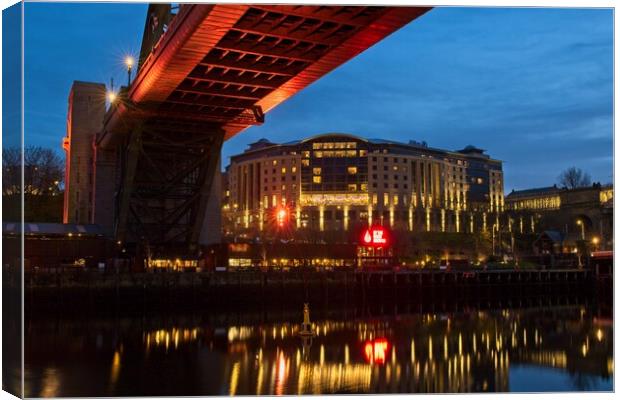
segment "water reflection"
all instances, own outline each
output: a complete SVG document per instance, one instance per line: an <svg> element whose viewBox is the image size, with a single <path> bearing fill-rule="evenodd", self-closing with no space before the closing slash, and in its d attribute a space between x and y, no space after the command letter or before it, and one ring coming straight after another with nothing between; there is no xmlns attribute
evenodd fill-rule
<svg viewBox="0 0 620 400"><path fill-rule="evenodd" d="M247 325L215 326L208 322L171 324L129 323L119 326L117 321L104 321L84 326L75 321L66 321L49 326L50 321L32 321L28 330L26 389L29 396L160 395L219 395L278 394L470 392L527 390L528 371L537 375L540 368L556 371L567 379L560 390L611 390L613 371L611 324L595 319L586 308L573 306L550 310L507 310L453 314L419 314L369 318L320 320L313 324L315 337L299 335L300 326L290 322ZM546 390L543 383L532 390Z"/></svg>

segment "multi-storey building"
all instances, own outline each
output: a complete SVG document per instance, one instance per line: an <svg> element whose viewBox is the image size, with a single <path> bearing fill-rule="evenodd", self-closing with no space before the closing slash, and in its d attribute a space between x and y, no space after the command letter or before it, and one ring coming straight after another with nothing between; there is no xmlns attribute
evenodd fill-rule
<svg viewBox="0 0 620 400"><path fill-rule="evenodd" d="M67 136L63 138L63 148L66 153L64 208L63 213L63 222L85 224L92 222L93 212L93 178L94 172L93 157L94 153L93 146L93 138L101 129L105 112L105 97L106 89L104 84L75 81L72 86L69 98L67 121Z"/></svg>
<svg viewBox="0 0 620 400"><path fill-rule="evenodd" d="M373 224L381 224L397 230L451 232L481 232L491 228L491 224L499 224L499 214L503 209L503 178L501 161L492 159L480 149L470 146L458 151L449 151L429 147L424 143L413 142L403 143L385 140L369 140L347 134L327 134L278 145L262 138L242 153L231 157L231 162L226 172L225 233L250 237L259 231L268 232L288 231L335 232L343 239L342 232L357 232L357 228Z"/></svg>

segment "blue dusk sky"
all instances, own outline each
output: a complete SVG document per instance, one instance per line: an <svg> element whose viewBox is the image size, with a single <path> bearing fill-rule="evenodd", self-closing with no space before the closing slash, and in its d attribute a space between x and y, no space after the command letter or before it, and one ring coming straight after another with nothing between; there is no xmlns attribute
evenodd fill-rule
<svg viewBox="0 0 620 400"><path fill-rule="evenodd" d="M265 125L249 128L224 144L223 165L228 164L230 155L243 151L247 144L264 137L278 143L325 132L346 132L369 138L382 138L400 141L426 141L430 146L455 150L470 144L486 149L491 156L504 161L505 191L555 184L562 169L575 165L590 173L594 181L613 182L613 9L512 8L436 8L313 84L267 114ZM55 148L59 151L66 127L67 97L73 80L104 82L126 82L122 60L125 53L139 51L147 4L91 4L27 3L25 9L25 143Z"/></svg>

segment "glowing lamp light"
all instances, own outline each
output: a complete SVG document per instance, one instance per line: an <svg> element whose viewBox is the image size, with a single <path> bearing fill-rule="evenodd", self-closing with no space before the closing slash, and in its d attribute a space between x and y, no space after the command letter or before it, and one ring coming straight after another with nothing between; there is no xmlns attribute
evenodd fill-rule
<svg viewBox="0 0 620 400"><path fill-rule="evenodd" d="M134 58L130 56L127 56L125 59L125 63L128 68L132 68L134 64Z"/></svg>
<svg viewBox="0 0 620 400"><path fill-rule="evenodd" d="M114 103L115 102L117 98L117 94L115 92L111 91L110 90L107 94L107 98L110 103Z"/></svg>
<svg viewBox="0 0 620 400"><path fill-rule="evenodd" d="M279 207L276 211L276 222L279 227L283 227L288 217L288 210L284 207Z"/></svg>

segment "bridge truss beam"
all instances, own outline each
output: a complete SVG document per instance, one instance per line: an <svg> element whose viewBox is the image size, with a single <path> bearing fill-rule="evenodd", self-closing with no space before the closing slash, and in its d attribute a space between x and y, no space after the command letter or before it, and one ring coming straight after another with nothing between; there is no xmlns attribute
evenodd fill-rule
<svg viewBox="0 0 620 400"><path fill-rule="evenodd" d="M135 127L132 133L118 148L118 187L116 199L115 226L115 237L122 244L131 243L154 255L188 257L197 256L203 224L209 225L209 221L204 220L218 166L225 131L214 125L184 130L173 129L154 120Z"/></svg>

